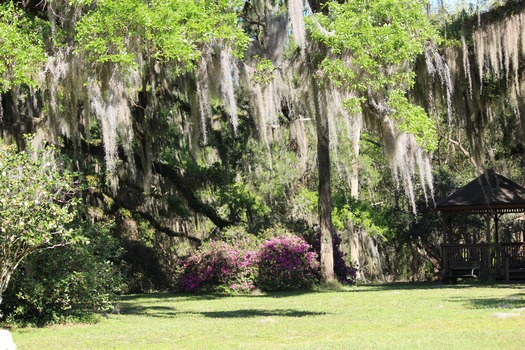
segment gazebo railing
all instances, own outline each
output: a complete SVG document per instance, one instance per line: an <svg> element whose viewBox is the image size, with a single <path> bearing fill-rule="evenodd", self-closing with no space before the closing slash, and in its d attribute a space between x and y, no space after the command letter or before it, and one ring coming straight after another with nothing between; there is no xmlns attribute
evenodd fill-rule
<svg viewBox="0 0 525 350"><path fill-rule="evenodd" d="M523 277L523 273L525 273L525 243L520 242L516 243L501 243L501 249L503 253L504 275L505 279L508 280L510 279L510 273L519 273L520 277Z"/></svg>
<svg viewBox="0 0 525 350"><path fill-rule="evenodd" d="M445 280L452 279L459 277L473 277L494 278L501 277L508 280L511 274L525 274L525 243L514 243L450 244L442 244L442 275Z"/></svg>
<svg viewBox="0 0 525 350"><path fill-rule="evenodd" d="M514 257L521 256L525 256L525 243L521 242L516 242L518 243L501 243L500 245L503 251L510 256L516 256Z"/></svg>
<svg viewBox="0 0 525 350"><path fill-rule="evenodd" d="M496 277L501 274L501 269L503 266L503 255L499 244L491 243L486 243L482 244L442 244L442 272L444 279L463 277Z"/></svg>

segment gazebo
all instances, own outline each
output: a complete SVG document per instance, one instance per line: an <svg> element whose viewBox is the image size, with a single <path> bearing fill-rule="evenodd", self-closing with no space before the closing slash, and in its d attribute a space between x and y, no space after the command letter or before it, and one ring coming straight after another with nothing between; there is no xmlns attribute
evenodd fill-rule
<svg viewBox="0 0 525 350"><path fill-rule="evenodd" d="M443 217L444 239L442 246L442 276L444 281L453 280L463 277L503 278L508 280L512 277L522 277L525 272L525 242L500 242L498 223L501 216L508 213L525 213L525 188L492 170L489 170L477 178L457 190L451 195L436 203L435 210L440 211ZM458 242L452 231L454 216L472 214L484 215L490 224L490 220L494 220L494 231L490 233L490 225L488 227L485 242L476 242L472 243Z"/></svg>

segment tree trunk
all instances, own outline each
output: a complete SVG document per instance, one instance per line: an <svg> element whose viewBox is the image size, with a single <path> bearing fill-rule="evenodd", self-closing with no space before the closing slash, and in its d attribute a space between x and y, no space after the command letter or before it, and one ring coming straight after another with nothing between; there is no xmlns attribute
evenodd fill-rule
<svg viewBox="0 0 525 350"><path fill-rule="evenodd" d="M12 275L15 269L12 269L6 266L3 266L1 271L0 272L0 303L1 305L3 299L2 298L3 294L7 288L8 285Z"/></svg>
<svg viewBox="0 0 525 350"><path fill-rule="evenodd" d="M352 172L350 177L351 197L355 199L359 199L359 158L360 146L359 142L360 138L360 130L353 131L359 134L354 138L353 151L353 156L351 166Z"/></svg>
<svg viewBox="0 0 525 350"><path fill-rule="evenodd" d="M332 211L331 186L330 142L327 116L325 111L321 111L319 100L321 98L317 83L314 79L313 84L313 94L316 117L317 135L317 150L318 164L319 186L319 200L318 204L319 212L320 236L320 257L321 277L323 282L329 282L334 280L334 265L333 252L332 229L332 221L331 217Z"/></svg>

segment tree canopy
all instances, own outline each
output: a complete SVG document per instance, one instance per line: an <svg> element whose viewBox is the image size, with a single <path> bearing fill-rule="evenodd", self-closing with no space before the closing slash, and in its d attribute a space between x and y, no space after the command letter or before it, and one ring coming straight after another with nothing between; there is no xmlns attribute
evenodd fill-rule
<svg viewBox="0 0 525 350"><path fill-rule="evenodd" d="M50 0L46 1L4 1L0 6L0 136L7 143L25 149L24 134L33 133L35 143L53 145L69 158L78 178L91 185L82 198L88 220L116 222L112 233L126 252L123 257L133 291L155 283L159 289L169 288L178 272L174 260L212 239L223 238L225 228L237 225L258 236L277 223L301 234L312 246L320 246L322 277L331 280L336 258L356 265L363 261L363 273L373 276L405 276L414 269L422 276L439 267L439 225L430 212L434 197L440 196L489 165L522 179L523 101L524 5L513 1L489 11L462 11L453 19L417 0L342 1L264 0Z"/></svg>

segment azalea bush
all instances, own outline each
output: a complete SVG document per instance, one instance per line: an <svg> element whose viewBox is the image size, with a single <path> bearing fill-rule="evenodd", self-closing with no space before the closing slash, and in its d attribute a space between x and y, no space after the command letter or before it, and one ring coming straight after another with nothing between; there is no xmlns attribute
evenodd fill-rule
<svg viewBox="0 0 525 350"><path fill-rule="evenodd" d="M269 239L262 241L240 229L226 231L220 238L204 244L193 254L180 260L179 264L178 289L184 292L217 291L232 293L241 293L250 292L257 288L265 291L302 289L310 287L319 280L319 264L316 254L305 240L281 228L267 230L260 235ZM273 234L280 234L276 238Z"/></svg>
<svg viewBox="0 0 525 350"><path fill-rule="evenodd" d="M319 279L319 263L317 259L317 254L311 250L311 246L303 239L297 236L291 235L285 235L278 237L274 237L265 241L261 246L259 268L258 287L262 290L267 291L290 290L308 288L314 285Z"/></svg>
<svg viewBox="0 0 525 350"><path fill-rule="evenodd" d="M235 242L231 242L217 240L207 243L200 247L197 252L179 261L181 272L178 279L178 290L185 292L208 291L247 292L255 289L255 280L257 273L257 264L259 257L258 252L253 247L253 243L250 237L238 238Z"/></svg>

